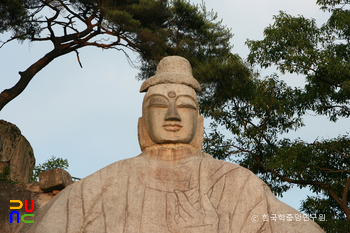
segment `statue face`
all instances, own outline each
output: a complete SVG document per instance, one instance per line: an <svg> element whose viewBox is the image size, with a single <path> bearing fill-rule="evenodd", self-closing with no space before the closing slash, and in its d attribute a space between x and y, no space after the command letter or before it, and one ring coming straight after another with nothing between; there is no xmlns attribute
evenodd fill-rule
<svg viewBox="0 0 350 233"><path fill-rule="evenodd" d="M152 141L158 144L167 143L190 143L196 133L198 116L199 115L197 97L195 92L192 88L185 85L177 84L159 84L149 88L144 98L143 107L143 116L147 131Z"/></svg>

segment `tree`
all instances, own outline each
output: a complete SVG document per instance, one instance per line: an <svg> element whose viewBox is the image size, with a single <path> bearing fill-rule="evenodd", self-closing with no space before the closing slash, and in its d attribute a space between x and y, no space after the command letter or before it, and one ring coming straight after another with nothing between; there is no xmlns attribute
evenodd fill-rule
<svg viewBox="0 0 350 233"><path fill-rule="evenodd" d="M327 23L318 28L314 19L307 19L302 16L294 17L283 12L274 17L274 23L264 30L264 39L260 41L247 40L250 53L247 60L253 67L242 70L247 75L240 75L220 73L222 79L208 80L211 88L203 92L201 99L201 109L204 115L213 119L211 126L213 130L207 136L204 143L204 150L220 159L229 159L251 170L267 183L275 194L280 195L295 185L299 187L309 187L317 196L308 197L302 204L301 210L309 214L326 214L326 221L317 221L328 232L348 232L350 228L350 135L346 134L330 139L316 139L312 142L307 142L299 138L295 139L283 138L284 134L304 126L303 118L309 111L317 115L327 115L330 121L336 122L339 118L349 118L350 114L350 32L349 28L350 20L349 1L339 0L337 1L316 1L325 10L330 10L332 14ZM254 70L255 65L265 68L274 65L283 73L287 72L305 75L306 83L303 88L290 87L275 74L262 79ZM234 135L227 140L219 130L223 127Z"/></svg>
<svg viewBox="0 0 350 233"><path fill-rule="evenodd" d="M207 69L213 64L230 56L230 47L229 40L232 36L229 30L218 21L215 13L207 11L204 5L200 6L193 5L186 1L180 0L169 1L165 0L130 0L126 1L108 0L6 0L0 2L0 33L9 32L13 33L7 41L2 41L0 47L14 40L36 42L51 41L54 48L23 72L19 72L20 80L11 88L4 90L0 95L0 110L23 91L38 72L56 58L71 52L75 52L79 62L79 49L89 46L105 49L115 49L124 53L131 63L135 65L129 58L128 53L133 52L138 54L140 67L139 79L147 78L154 74L156 65L162 57L169 55L181 55L189 59L194 66L194 70L205 61Z"/></svg>
<svg viewBox="0 0 350 233"><path fill-rule="evenodd" d="M45 162L41 165L41 164L38 165L33 168L32 175L29 182L32 183L39 182L39 174L44 171L52 170L57 168L66 169L64 170L68 169L69 165L68 161L67 159L57 158L53 156Z"/></svg>

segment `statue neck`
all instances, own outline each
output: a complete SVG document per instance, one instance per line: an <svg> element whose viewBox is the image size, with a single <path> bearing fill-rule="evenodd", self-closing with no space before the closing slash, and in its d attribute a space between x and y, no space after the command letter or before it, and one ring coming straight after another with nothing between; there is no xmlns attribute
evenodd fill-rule
<svg viewBox="0 0 350 233"><path fill-rule="evenodd" d="M143 155L146 156L152 160L163 161L161 162L175 164L187 161L188 158L199 157L203 157L202 153L199 151L194 147L188 144L184 144L180 143L178 144L159 144L148 147L143 151Z"/></svg>

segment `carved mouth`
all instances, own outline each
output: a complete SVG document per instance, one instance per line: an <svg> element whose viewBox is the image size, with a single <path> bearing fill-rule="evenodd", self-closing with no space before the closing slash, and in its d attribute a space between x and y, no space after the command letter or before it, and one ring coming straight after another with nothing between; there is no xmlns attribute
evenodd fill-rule
<svg viewBox="0 0 350 233"><path fill-rule="evenodd" d="M163 125L163 128L168 131L176 132L180 130L180 129L183 127L177 124L165 124L167 125Z"/></svg>

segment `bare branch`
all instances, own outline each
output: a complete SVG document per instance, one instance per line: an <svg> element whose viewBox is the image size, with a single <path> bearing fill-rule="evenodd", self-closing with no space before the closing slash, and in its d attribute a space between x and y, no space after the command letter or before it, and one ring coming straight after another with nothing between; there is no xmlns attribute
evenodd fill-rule
<svg viewBox="0 0 350 233"><path fill-rule="evenodd" d="M15 37L13 37L4 42L2 41L0 41L0 48L1 48L6 44L12 41L18 39Z"/></svg>
<svg viewBox="0 0 350 233"><path fill-rule="evenodd" d="M52 28L52 23L59 15L60 11L56 9L56 12L54 16L50 18L45 17L47 21L47 26L50 33L50 37L52 42L53 42L53 43L56 48L57 44L55 38L55 34Z"/></svg>
<svg viewBox="0 0 350 233"><path fill-rule="evenodd" d="M79 16L81 15L79 15L73 11L67 6L69 5L64 3L60 0L56 0L61 3L61 7L62 6L71 14L75 16L73 17L76 17L82 21L82 22L86 21L84 19Z"/></svg>
<svg viewBox="0 0 350 233"><path fill-rule="evenodd" d="M79 52L77 50L73 50L76 52L78 62L81 68L83 68L83 67L80 61Z"/></svg>

